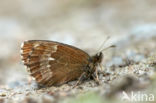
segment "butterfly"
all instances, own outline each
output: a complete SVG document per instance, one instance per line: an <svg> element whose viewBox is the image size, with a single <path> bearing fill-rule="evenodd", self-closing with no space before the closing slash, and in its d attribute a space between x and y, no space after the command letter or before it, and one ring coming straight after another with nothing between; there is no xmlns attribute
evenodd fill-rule
<svg viewBox="0 0 156 103"><path fill-rule="evenodd" d="M78 79L78 82L75 84L77 85L81 83L81 81L82 81L89 78L93 78L97 83L98 79L97 72L97 67L102 61L103 57L103 53L101 52L96 53L95 55L91 56L87 53L84 51L73 46L57 42L53 41L41 40L27 40L29 41L24 41L21 46L21 57L23 62L31 76L34 77L38 84L41 85L46 86L59 85Z"/></svg>

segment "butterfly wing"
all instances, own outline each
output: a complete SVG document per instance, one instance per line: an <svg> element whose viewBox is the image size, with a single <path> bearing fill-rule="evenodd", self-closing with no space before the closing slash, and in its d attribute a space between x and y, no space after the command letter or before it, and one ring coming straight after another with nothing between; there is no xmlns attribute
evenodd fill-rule
<svg viewBox="0 0 156 103"><path fill-rule="evenodd" d="M33 76L39 84L47 86L55 85L59 85L72 80L78 79L83 72L87 65L90 57L88 54L81 50L72 46L56 42L52 41L36 40L30 40L24 42L21 47L21 55L22 59L28 70L31 76Z"/></svg>

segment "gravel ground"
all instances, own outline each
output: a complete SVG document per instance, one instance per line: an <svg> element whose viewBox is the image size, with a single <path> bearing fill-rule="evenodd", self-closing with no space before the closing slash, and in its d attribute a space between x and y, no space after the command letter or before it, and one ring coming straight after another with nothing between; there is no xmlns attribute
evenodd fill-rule
<svg viewBox="0 0 156 103"><path fill-rule="evenodd" d="M131 96L132 92L138 95L137 99L134 100L130 98L131 102L144 102L142 101L155 103L156 99L151 97L156 97L156 28L156 12L155 14L156 6L156 0L150 0L147 1L143 0L102 0L97 1L95 0L78 0L80 1L65 0L61 2L56 0L38 1L25 0L21 1L17 0L7 0L5 1L0 1L0 24L0 44L2 44L0 50L0 103L73 103L114 103L112 102L118 103L127 102L127 100L122 100L125 95ZM46 40L52 40L72 45L82 49L90 55L96 54L103 41L109 36L111 37L102 48L106 47L113 44L117 47L104 51L104 58L102 62L102 69L99 68L99 73L100 85L98 85L92 80L87 80L83 83L75 88L72 88L76 81L72 81L66 84L59 86L54 86L46 88L38 88L36 82L30 77L20 59L20 45L25 40L39 39ZM145 97L141 97L143 93Z"/></svg>

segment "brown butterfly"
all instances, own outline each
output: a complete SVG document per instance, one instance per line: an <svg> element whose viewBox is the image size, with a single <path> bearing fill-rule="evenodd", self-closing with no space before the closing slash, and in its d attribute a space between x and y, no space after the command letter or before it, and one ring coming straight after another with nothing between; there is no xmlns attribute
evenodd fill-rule
<svg viewBox="0 0 156 103"><path fill-rule="evenodd" d="M60 85L67 82L74 80L79 79L76 85L80 83L81 81L89 78L93 78L97 81L98 81L97 72L97 65L101 63L103 56L102 52L100 52L92 56L90 56L85 52L84 51L72 46L65 44L57 42L52 41L40 40L30 40L22 43L21 48L21 56L22 60L26 66L31 76L35 78L38 84L45 86Z"/></svg>

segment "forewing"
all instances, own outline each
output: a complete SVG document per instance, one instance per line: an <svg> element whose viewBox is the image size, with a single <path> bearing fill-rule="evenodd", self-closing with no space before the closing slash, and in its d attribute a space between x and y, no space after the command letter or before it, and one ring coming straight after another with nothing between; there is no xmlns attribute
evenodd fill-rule
<svg viewBox="0 0 156 103"><path fill-rule="evenodd" d="M51 41L35 40L30 40L24 42L21 47L21 56L24 63L24 65L26 65L28 72L29 70L30 75L34 77L39 84L47 86L56 85L58 85L67 82L71 80L77 79L82 73L88 63L89 55L83 51L75 47L60 43Z"/></svg>

